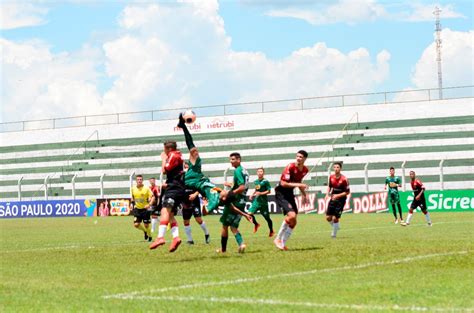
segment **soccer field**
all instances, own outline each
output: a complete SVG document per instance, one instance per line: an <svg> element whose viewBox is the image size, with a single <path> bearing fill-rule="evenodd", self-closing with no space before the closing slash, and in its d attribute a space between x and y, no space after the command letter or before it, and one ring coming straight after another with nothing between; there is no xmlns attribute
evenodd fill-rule
<svg viewBox="0 0 474 313"><path fill-rule="evenodd" d="M218 216L206 217L211 233L211 245L204 244L204 236L197 224L193 223L194 246L182 245L174 254L168 253L169 237L165 246L153 251L149 250L142 233L132 227L132 217L86 218L66 218L1 220L1 311L109 311L216 312L220 311L241 312L253 311L270 312L310 311L315 312L386 312L390 311L465 312L474 311L473 256L472 252L474 213L432 213L434 227L426 227L422 213L416 213L411 226L405 228L392 223L392 216L388 214L348 214L343 216L340 231L336 240L330 238L330 228L321 215L301 215L296 230L288 243L291 250L286 252L278 251L274 246L261 217L262 226L256 235L252 233L253 226L242 219L241 230L248 247L245 254L238 254L234 238L230 236L227 255L218 255L214 252L220 245ZM282 216L273 216L276 230L280 225ZM180 237L185 238L182 227Z"/></svg>

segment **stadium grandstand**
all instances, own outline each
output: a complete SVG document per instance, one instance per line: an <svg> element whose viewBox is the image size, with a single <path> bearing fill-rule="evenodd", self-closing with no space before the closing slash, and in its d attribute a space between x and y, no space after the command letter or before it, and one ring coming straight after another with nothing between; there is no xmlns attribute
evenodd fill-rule
<svg viewBox="0 0 474 313"><path fill-rule="evenodd" d="M242 153L244 165L254 179L256 168L263 166L272 185L276 184L285 165L293 160L296 150L303 149L309 152L308 166L313 169L306 181L314 192L326 190L328 171L334 161L344 161L344 174L350 178L352 192L370 192L381 191L390 166L394 166L405 182L403 188L408 188L408 170L415 169L429 189L474 189L474 117L473 106L474 86L445 88L444 99L436 99L437 89L357 95L350 95L200 107L193 108L199 118L190 128L203 159L203 170L215 183L222 184L230 153L236 151ZM57 199L111 197L128 197L134 174L143 174L145 179L153 176L159 178L162 146L164 139L174 139L187 154L181 131L175 127L180 109L65 118L37 121L25 121L1 124L0 197L4 201L44 199Z"/></svg>

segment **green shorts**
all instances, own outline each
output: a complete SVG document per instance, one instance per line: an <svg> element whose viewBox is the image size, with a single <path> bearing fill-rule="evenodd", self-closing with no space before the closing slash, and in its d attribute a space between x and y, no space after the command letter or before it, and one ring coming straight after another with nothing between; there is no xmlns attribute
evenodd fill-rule
<svg viewBox="0 0 474 313"><path fill-rule="evenodd" d="M237 228L239 227L240 221L242 216L239 214L233 212L229 204L224 207L224 210L220 220L223 226L228 226L232 227ZM239 209L243 211L244 211L245 207L245 202L243 205L237 202L232 203Z"/></svg>
<svg viewBox="0 0 474 313"><path fill-rule="evenodd" d="M256 214L259 210L261 214L262 213L268 212L268 203L266 204L261 204L257 202L253 202L251 207L250 207L248 211L251 214Z"/></svg>
<svg viewBox="0 0 474 313"><path fill-rule="evenodd" d="M398 191L397 193L390 193L389 191L389 198L391 203L396 203L400 202L400 199Z"/></svg>

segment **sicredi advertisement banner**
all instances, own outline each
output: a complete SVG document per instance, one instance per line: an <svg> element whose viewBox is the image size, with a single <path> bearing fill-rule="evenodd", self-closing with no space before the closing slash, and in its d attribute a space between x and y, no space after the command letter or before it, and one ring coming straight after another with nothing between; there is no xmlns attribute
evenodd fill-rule
<svg viewBox="0 0 474 313"><path fill-rule="evenodd" d="M474 190L446 190L442 191L438 190L426 190L425 195L427 208L429 211L452 212L474 211ZM400 200L402 209L407 212L414 198L413 192L400 192Z"/></svg>
<svg viewBox="0 0 474 313"><path fill-rule="evenodd" d="M95 200L85 199L87 200L51 200L29 201L0 202L0 218L24 218L47 217L73 217L96 216L97 214L96 210L97 206Z"/></svg>

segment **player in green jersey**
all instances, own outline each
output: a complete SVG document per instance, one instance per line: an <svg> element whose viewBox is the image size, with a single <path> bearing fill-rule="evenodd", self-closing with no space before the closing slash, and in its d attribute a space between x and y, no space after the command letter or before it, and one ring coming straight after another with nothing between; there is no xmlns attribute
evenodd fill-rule
<svg viewBox="0 0 474 313"><path fill-rule="evenodd" d="M190 154L187 163L188 168L185 174L185 186L190 189L198 191L202 196L206 198L207 206L202 209L204 215L216 209L219 204L219 193L221 189L216 187L216 185L211 182L209 178L202 173L202 161L199 155L199 151L195 146L191 135L188 130L183 117L181 113L179 116L179 122L177 126L183 130L187 147L188 147Z"/></svg>
<svg viewBox="0 0 474 313"><path fill-rule="evenodd" d="M225 187L231 187L231 191L222 191L220 197L223 203L225 204L223 214L219 220L222 224L221 239L221 249L216 252L222 253L226 252L228 236L228 231L229 227L234 235L238 245L239 245L238 252L243 253L246 247L241 234L238 229L242 215L250 218L249 214L244 213L246 202L245 196L248 189L249 181L249 177L248 173L241 165L241 155L236 152L231 154L230 155L230 163L235 168L233 178L233 183L224 182Z"/></svg>
<svg viewBox="0 0 474 313"><path fill-rule="evenodd" d="M395 224L403 222L402 213L399 194L398 187L402 187L402 183L401 178L395 175L395 171L394 167L390 167L390 175L385 180L384 190L387 190L388 185L388 192L389 200L392 206L393 214L395 218ZM398 219L397 216L396 207L398 207L399 217Z"/></svg>
<svg viewBox="0 0 474 313"><path fill-rule="evenodd" d="M270 217L268 206L268 200L267 196L271 191L271 186L268 180L264 179L264 168L262 167L257 169L257 173L258 179L254 181L255 188L255 192L249 197L249 201L253 199L252 205L249 210L249 214L251 215L254 226L254 234L259 229L260 225L257 221L255 217L255 213L259 211L265 219L268 225L270 233L269 232L269 237L272 237L274 234L273 227L273 223Z"/></svg>

